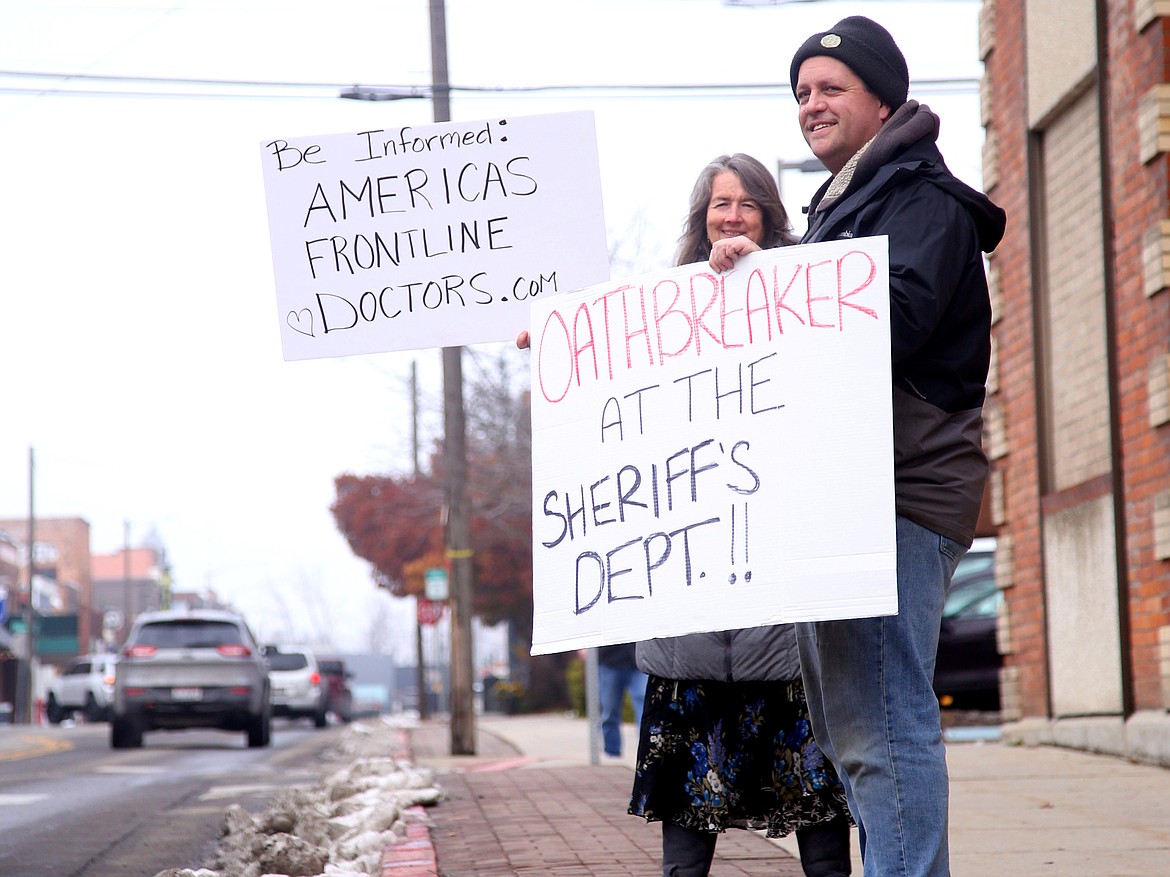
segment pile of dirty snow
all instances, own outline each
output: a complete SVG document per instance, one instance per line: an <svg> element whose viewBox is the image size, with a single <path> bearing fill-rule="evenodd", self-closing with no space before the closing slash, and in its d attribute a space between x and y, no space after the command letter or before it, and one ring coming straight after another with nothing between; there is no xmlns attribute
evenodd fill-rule
<svg viewBox="0 0 1170 877"><path fill-rule="evenodd" d="M441 796L431 771L418 768L406 760L380 754L400 750L406 727L387 717L350 724L325 759L340 765L313 788L287 790L264 812L254 817L238 805L232 805L225 813L222 839L211 869L167 869L155 877L331 877L378 874L383 850L406 836L407 808L438 803Z"/></svg>

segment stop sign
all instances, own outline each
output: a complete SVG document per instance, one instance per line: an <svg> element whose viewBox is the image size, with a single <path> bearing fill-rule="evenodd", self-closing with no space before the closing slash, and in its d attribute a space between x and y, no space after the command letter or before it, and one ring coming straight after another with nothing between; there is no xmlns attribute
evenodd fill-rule
<svg viewBox="0 0 1170 877"><path fill-rule="evenodd" d="M422 598L417 598L417 620L420 625L433 625L442 619L445 608L445 604L439 601Z"/></svg>

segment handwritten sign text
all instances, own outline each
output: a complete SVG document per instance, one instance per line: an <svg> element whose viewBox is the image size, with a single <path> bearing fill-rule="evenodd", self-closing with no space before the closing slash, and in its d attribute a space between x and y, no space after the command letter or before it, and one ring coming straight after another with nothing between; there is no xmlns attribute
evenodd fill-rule
<svg viewBox="0 0 1170 877"><path fill-rule="evenodd" d="M564 113L303 138L282 138L263 142L262 148L282 344L286 360L512 339L526 324L529 300L598 282L609 275L593 117L590 113Z"/></svg>
<svg viewBox="0 0 1170 877"><path fill-rule="evenodd" d="M533 302L534 653L686 633L796 620L888 614L896 610L887 245L884 237L772 250L743 259L735 270L717 275L704 262Z"/></svg>

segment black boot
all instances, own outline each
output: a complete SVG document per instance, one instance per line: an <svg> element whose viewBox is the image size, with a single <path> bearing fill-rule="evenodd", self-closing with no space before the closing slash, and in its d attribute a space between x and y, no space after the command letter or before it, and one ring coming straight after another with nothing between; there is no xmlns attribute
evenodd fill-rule
<svg viewBox="0 0 1170 877"><path fill-rule="evenodd" d="M850 827L845 816L839 816L831 820L796 830L796 834L801 864L806 877L848 877L851 872Z"/></svg>
<svg viewBox="0 0 1170 877"><path fill-rule="evenodd" d="M662 823L663 856L663 877L705 877L709 875L717 840L719 834L692 830L666 822Z"/></svg>

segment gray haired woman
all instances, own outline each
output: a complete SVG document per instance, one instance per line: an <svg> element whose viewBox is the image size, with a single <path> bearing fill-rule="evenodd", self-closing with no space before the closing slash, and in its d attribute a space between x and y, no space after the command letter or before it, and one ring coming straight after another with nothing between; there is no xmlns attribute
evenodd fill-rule
<svg viewBox="0 0 1170 877"><path fill-rule="evenodd" d="M728 828L764 830L770 838L795 832L806 877L844 877L851 874L850 819L843 785L812 737L793 627L788 624L647 640L637 645L638 668L649 675L641 725L636 769L629 812L662 823L662 877L707 877L719 833ZM710 161L696 181L676 256L677 265L707 260L715 240L744 235L765 249L796 243L774 178L758 160L739 152Z"/></svg>

